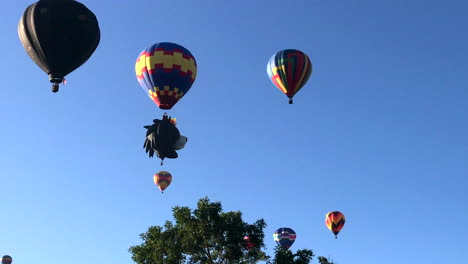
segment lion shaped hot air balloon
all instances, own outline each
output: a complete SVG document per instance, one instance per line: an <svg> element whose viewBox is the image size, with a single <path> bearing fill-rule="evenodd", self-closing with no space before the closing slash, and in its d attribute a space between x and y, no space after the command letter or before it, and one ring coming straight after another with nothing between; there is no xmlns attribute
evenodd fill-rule
<svg viewBox="0 0 468 264"><path fill-rule="evenodd" d="M289 99L289 104L292 104L294 95L305 85L312 73L312 65L308 56L301 51L294 49L287 49L275 53L270 59L267 65L267 73L270 79L276 87L280 89Z"/></svg>
<svg viewBox="0 0 468 264"><path fill-rule="evenodd" d="M171 109L190 89L197 75L197 65L194 57L189 50L177 44L169 42L160 42L152 45L142 51L138 57L135 66L135 70L138 81L143 89L160 109L167 110Z"/></svg>
<svg viewBox="0 0 468 264"><path fill-rule="evenodd" d="M18 24L18 32L21 43L29 56L43 71L49 75L49 79L52 84L52 92L58 92L60 83L64 82L64 77L78 68L88 60L97 48L100 41L100 30L96 16L85 6L77 1L65 0L41 0L26 8Z"/></svg>
<svg viewBox="0 0 468 264"><path fill-rule="evenodd" d="M156 173L153 178L155 184L161 191L163 193L165 189L169 186L172 181L172 176L169 172L165 171L160 171Z"/></svg>
<svg viewBox="0 0 468 264"><path fill-rule="evenodd" d="M325 223L327 227L330 231L332 231L335 236L336 239L339 232L340 232L343 227L345 223L345 217L341 212L337 211L332 211L328 213L327 213L325 217Z"/></svg>
<svg viewBox="0 0 468 264"><path fill-rule="evenodd" d="M277 229L273 235L274 241L284 249L289 249L292 245L294 242L296 238L296 234L294 230L290 228L285 227Z"/></svg>

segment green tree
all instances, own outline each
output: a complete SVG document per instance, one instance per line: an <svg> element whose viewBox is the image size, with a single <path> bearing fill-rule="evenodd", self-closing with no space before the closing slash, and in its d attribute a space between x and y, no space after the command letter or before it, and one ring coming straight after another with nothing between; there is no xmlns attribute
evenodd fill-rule
<svg viewBox="0 0 468 264"><path fill-rule="evenodd" d="M326 258L322 256L320 256L319 258L318 256L319 263L322 264L334 264L334 262L329 260Z"/></svg>
<svg viewBox="0 0 468 264"><path fill-rule="evenodd" d="M199 200L197 209L192 211L187 207L181 207L177 206L173 208L173 215L175 219L175 224L167 220L164 227L156 226L150 227L147 232L140 235L143 241L141 245L133 246L128 250L133 254L132 259L139 264L179 264L183 263L206 264L238 263L243 264L255 263L269 259L264 251L264 236L263 229L267 226L263 218L250 225L243 221L241 212L222 212L221 202L210 202L207 197ZM253 248L248 249L244 236L249 236Z"/></svg>
<svg viewBox="0 0 468 264"><path fill-rule="evenodd" d="M132 255L132 259L138 264L247 264L253 264L261 261L271 264L309 264L314 256L313 251L306 249L299 250L294 254L289 250L284 250L278 245L275 250L275 256L273 260L263 251L265 247L264 240L264 230L266 223L263 219L257 220L252 225L243 221L241 211L222 212L221 202L211 202L207 197L198 200L197 209L192 210L187 207L174 206L173 211L175 223L168 221L162 226L152 226L144 233L140 235L143 241L140 245L130 247L129 251ZM334 264L323 257L319 257L319 264ZM251 246L244 240L244 236L249 236Z"/></svg>
<svg viewBox="0 0 468 264"><path fill-rule="evenodd" d="M285 250L279 245L275 247L275 255L274 259L269 261L268 264L309 264L312 260L315 255L312 250L306 249L297 250L295 254L290 250ZM321 256L318 259L320 264L335 264L326 258Z"/></svg>

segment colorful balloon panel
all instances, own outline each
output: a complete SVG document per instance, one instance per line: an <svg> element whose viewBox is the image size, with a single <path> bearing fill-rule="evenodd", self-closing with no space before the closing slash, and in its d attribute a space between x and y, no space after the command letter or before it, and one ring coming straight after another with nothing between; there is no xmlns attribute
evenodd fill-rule
<svg viewBox="0 0 468 264"><path fill-rule="evenodd" d="M165 171L159 171L159 172L155 174L153 178L155 185L157 185L160 190L163 191L169 186L172 180L172 176L169 172Z"/></svg>
<svg viewBox="0 0 468 264"><path fill-rule="evenodd" d="M197 65L194 56L186 49L178 44L167 42L161 42L153 45L142 51L138 57L135 66L136 75L140 85L143 89L160 109L168 110L172 108L190 89L195 80L197 73Z"/></svg>
<svg viewBox="0 0 468 264"><path fill-rule="evenodd" d="M290 228L283 227L285 228L281 228L277 229L273 235L275 242L285 249L289 249L292 245L296 239L296 235L295 231Z"/></svg>
<svg viewBox="0 0 468 264"><path fill-rule="evenodd" d="M282 92L288 96L290 105L292 103L292 98L306 83L312 73L312 65L308 56L304 53L298 50L292 49L287 49L278 52L271 57L267 65L267 73L270 79L276 87L278 87Z"/></svg>
<svg viewBox="0 0 468 264"><path fill-rule="evenodd" d="M336 237L343 227L345 223L345 217L341 212L337 211L332 211L328 213L327 212L325 219L325 223L328 229L330 229Z"/></svg>

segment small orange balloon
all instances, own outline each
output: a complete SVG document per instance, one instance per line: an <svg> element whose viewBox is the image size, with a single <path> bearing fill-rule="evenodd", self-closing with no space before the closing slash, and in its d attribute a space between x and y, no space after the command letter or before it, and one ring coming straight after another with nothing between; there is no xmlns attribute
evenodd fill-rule
<svg viewBox="0 0 468 264"><path fill-rule="evenodd" d="M172 176L169 172L165 171L160 171L156 173L153 178L154 182L162 192L169 186L172 180Z"/></svg>
<svg viewBox="0 0 468 264"><path fill-rule="evenodd" d="M341 212L337 211L330 211L332 212L327 213L325 219L325 223L327 227L327 228L331 230L335 236L336 239L339 232L340 232L343 227L345 223L345 217Z"/></svg>

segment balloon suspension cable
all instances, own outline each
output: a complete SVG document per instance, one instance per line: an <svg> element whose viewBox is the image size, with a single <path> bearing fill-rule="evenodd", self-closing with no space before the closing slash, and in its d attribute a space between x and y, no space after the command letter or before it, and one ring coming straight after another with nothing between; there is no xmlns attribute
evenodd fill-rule
<svg viewBox="0 0 468 264"><path fill-rule="evenodd" d="M163 160L161 160L161 167L163 164Z"/></svg>
<svg viewBox="0 0 468 264"><path fill-rule="evenodd" d="M289 104L293 104L293 99L291 98L289 98Z"/></svg>

